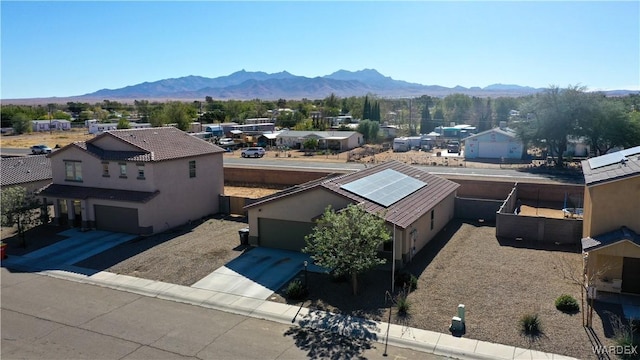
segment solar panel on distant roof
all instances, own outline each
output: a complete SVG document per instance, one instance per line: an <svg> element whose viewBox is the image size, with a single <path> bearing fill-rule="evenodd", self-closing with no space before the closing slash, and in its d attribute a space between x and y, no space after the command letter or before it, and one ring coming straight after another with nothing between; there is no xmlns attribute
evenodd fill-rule
<svg viewBox="0 0 640 360"><path fill-rule="evenodd" d="M627 157L640 153L640 146L635 147L611 153L596 157L588 159L588 162L591 169L594 169L619 163Z"/></svg>
<svg viewBox="0 0 640 360"><path fill-rule="evenodd" d="M419 180L391 169L387 169L382 171L343 185L342 184L341 188L385 207L387 207L427 185L425 182Z"/></svg>

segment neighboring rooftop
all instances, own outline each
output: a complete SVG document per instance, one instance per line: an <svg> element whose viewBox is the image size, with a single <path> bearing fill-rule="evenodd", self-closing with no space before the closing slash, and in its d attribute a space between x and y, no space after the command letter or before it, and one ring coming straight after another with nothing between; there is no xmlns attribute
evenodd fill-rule
<svg viewBox="0 0 640 360"><path fill-rule="evenodd" d="M174 127L157 127L155 128L145 128L107 131L86 142L78 142L68 145L77 147L92 154L101 159L108 160L118 160L151 162L175 159L215 153L223 153L225 150L211 143L190 135ZM105 150L95 144L105 137L112 137L131 145L138 150L120 151Z"/></svg>
<svg viewBox="0 0 640 360"><path fill-rule="evenodd" d="M598 236L592 237L588 237L581 239L583 251L590 251L594 250L623 241L629 241L640 247L640 235L636 233L632 230L624 226L619 229Z"/></svg>
<svg viewBox="0 0 640 360"><path fill-rule="evenodd" d="M286 189L281 192L265 197L246 207L249 208L318 187L322 187L333 192L350 199L355 203L360 204L370 213L385 214L385 220L390 222L402 228L406 228L451 194L458 188L459 184L429 173L398 161L389 161L376 166L353 173L331 176L313 181ZM398 184L406 184L409 179L426 185L415 186L412 192L406 194L390 203L384 201L380 203L367 199L368 195L361 196L349 190L349 184L357 184L360 180L380 173L385 174L397 174L401 180Z"/></svg>
<svg viewBox="0 0 640 360"><path fill-rule="evenodd" d="M586 186L617 180L628 177L640 175L640 146L635 147L607 154L582 161L582 167Z"/></svg>
<svg viewBox="0 0 640 360"><path fill-rule="evenodd" d="M52 179L51 163L49 159L46 155L33 155L35 156L30 156L6 158L1 158L1 173L0 178L1 186L7 186L16 185L39 181Z"/></svg>

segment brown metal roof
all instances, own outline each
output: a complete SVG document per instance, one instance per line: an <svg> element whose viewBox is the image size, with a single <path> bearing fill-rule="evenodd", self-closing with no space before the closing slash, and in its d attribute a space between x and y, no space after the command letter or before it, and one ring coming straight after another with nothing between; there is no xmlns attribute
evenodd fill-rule
<svg viewBox="0 0 640 360"><path fill-rule="evenodd" d="M373 213L385 213L385 220L402 228L406 228L433 208L458 188L459 184L429 173L398 161L389 161L368 169L345 175L331 176L313 181L290 188L262 199L246 207L248 208L293 195L314 188L321 187L347 198L363 206L366 211ZM420 180L428 184L386 208L361 196L340 188L343 185L382 171L387 169L391 169L403 174Z"/></svg>
<svg viewBox="0 0 640 360"><path fill-rule="evenodd" d="M159 194L159 191L151 192L125 190L121 190L79 186L55 184L51 184L41 189L38 196L71 199L86 199L90 198L120 201L135 202L144 203L150 200L154 197Z"/></svg>

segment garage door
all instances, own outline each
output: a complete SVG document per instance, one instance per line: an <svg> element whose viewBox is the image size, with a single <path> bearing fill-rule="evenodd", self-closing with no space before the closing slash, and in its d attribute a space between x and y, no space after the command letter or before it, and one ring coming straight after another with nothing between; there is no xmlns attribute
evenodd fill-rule
<svg viewBox="0 0 640 360"><path fill-rule="evenodd" d="M134 208L129 208L99 205L94 205L94 211L96 224L96 228L101 230L137 234L140 232L138 224L138 210Z"/></svg>
<svg viewBox="0 0 640 360"><path fill-rule="evenodd" d="M479 143L478 158L497 158L506 157L508 153L509 147L509 143L499 142L492 142L488 143Z"/></svg>
<svg viewBox="0 0 640 360"><path fill-rule="evenodd" d="M264 218L259 218L259 246L290 250L299 251L306 245L304 237L310 233L315 224L311 223L290 221Z"/></svg>
<svg viewBox="0 0 640 360"><path fill-rule="evenodd" d="M640 294L640 258L634 258L624 257L623 262L622 285L622 292L629 293Z"/></svg>

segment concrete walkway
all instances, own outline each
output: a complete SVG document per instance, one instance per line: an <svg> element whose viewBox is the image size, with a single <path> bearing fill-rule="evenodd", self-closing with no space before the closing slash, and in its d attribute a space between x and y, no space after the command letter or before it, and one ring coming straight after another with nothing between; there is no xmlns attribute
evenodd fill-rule
<svg viewBox="0 0 640 360"><path fill-rule="evenodd" d="M3 267L34 272L53 277L111 288L151 297L180 302L286 324L296 324L302 327L308 327L329 331L343 335L369 339L394 346L408 348L423 352L463 359L573 359L565 356L470 339L383 322L370 320L309 309L303 307L272 302L252 297L244 296L207 289L184 286L105 272L101 272L67 265L58 266L56 271L38 266L38 262L24 261L29 259L13 256L1 262Z"/></svg>
<svg viewBox="0 0 640 360"><path fill-rule="evenodd" d="M299 252L258 247L244 253L224 266L192 285L195 288L209 290L263 300L267 299L273 293L282 287L300 271L302 270L304 261L312 263L310 256ZM317 271L318 267L309 265L308 271Z"/></svg>

